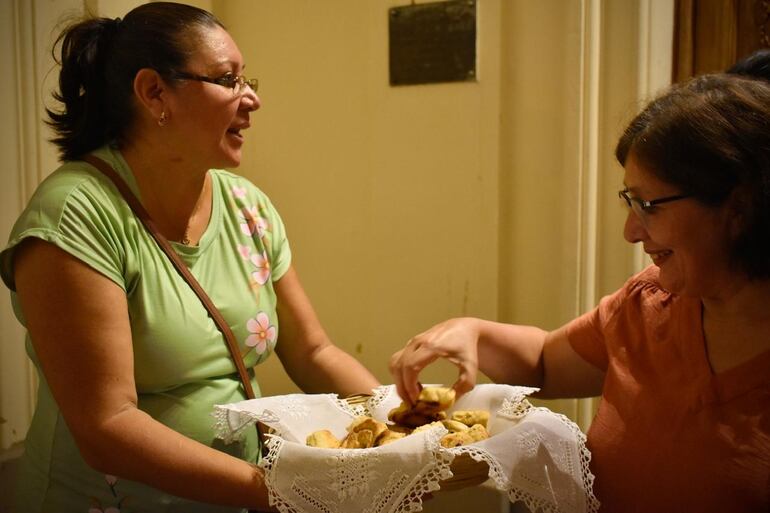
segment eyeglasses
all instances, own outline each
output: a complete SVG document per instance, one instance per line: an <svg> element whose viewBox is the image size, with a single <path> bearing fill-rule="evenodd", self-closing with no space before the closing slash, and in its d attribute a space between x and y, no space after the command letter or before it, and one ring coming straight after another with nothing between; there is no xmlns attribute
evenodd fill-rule
<svg viewBox="0 0 770 513"><path fill-rule="evenodd" d="M248 79L242 75L236 75L229 73L217 78L215 78L183 72L173 71L172 75L175 79L192 80L206 82L222 86L233 90L234 95L242 94L245 90L247 84L255 93L258 88L258 79L254 78Z"/></svg>
<svg viewBox="0 0 770 513"><path fill-rule="evenodd" d="M649 214L654 206L691 197L689 194L683 194L664 197L652 200L643 200L639 198L633 197L628 194L629 190L628 189L624 189L618 192L618 196L624 200L627 205L637 216L645 224Z"/></svg>

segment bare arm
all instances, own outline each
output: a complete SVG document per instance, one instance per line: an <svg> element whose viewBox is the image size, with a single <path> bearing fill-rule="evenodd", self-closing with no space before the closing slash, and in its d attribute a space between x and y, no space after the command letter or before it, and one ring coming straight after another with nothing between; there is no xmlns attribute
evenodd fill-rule
<svg viewBox="0 0 770 513"><path fill-rule="evenodd" d="M585 361L571 348L564 327L550 333L535 327L505 324L471 318L457 318L437 325L410 340L407 346L393 355L390 362L390 369L399 394L410 401L415 401L419 392L418 374L429 364L439 358L447 359L458 367L459 375L454 387L460 395L474 387L479 369L495 382L540 387L539 397L586 397L600 394L604 376L602 372Z"/></svg>
<svg viewBox="0 0 770 513"><path fill-rule="evenodd" d="M51 390L65 420L86 462L98 471L145 483L175 495L197 501L240 507L267 509L268 499L262 470L248 463L201 444L168 428L137 408L132 343L125 292L116 284L72 256L50 244L39 240L30 240L23 243L16 255L15 275L17 290L32 342Z"/></svg>
<svg viewBox="0 0 770 513"><path fill-rule="evenodd" d="M279 342L276 347L276 352L291 379L305 392L334 392L344 395L359 393L371 393L371 389L379 385L375 377L356 359L333 344L325 332L300 282L296 272L292 266L276 283L275 287L278 298L278 314L280 323Z"/></svg>

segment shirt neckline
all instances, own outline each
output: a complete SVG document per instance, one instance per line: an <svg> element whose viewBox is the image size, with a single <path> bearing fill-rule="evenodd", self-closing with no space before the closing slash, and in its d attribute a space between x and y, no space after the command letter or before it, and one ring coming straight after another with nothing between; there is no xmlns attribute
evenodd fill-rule
<svg viewBox="0 0 770 513"><path fill-rule="evenodd" d="M175 241L169 241L171 245L188 264L192 264L211 244L218 234L221 225L222 211L222 185L218 179L218 174L213 170L208 171L211 180L212 208L209 222L197 245L185 245ZM141 202L141 195L133 172L117 146L108 146L105 150L109 156L109 161L115 165L116 172L124 179L131 190Z"/></svg>

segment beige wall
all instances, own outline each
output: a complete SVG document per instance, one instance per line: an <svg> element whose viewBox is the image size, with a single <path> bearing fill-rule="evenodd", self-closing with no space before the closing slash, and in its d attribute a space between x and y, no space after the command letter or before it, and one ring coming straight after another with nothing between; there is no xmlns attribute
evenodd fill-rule
<svg viewBox="0 0 770 513"><path fill-rule="evenodd" d="M254 115L240 172L259 184L271 197L286 221L295 256L294 262L326 328L337 343L363 360L383 382L390 382L386 366L389 355L418 332L447 317L459 315L497 317L498 218L499 2L486 0L480 16L480 82L390 88L388 77L388 7L401 2L332 0L322 2L269 0L260 2L226 0L214 6L242 49L249 73L259 75L263 108ZM293 388L273 365L259 371L266 391L283 394ZM426 380L448 380L445 373L430 371Z"/></svg>
<svg viewBox="0 0 770 513"><path fill-rule="evenodd" d="M263 108L253 115L241 172L269 193L287 223L298 272L331 338L369 366L383 382L389 382L386 359L416 333L451 316L469 315L554 328L592 306L600 296L616 288L643 261L621 237L623 213L615 196L623 175L611 158L614 141L642 98L666 82L670 68L670 28L674 0L479 0L478 82L396 87L388 86L387 10L404 0L203 0L194 3L213 10L229 28L247 60L247 75L259 76ZM39 178L53 169L53 151L43 143L38 91L43 90L50 20L60 15L51 0L12 1L15 11L33 9L8 27L15 35L1 53L27 93L1 105L16 122L2 125L4 155L19 155L15 165L3 169L4 198L16 198L1 213L4 239L21 201ZM0 433L3 448L23 436L31 399L18 330L6 306L1 317L0 416L16 419L13 433L6 424ZM258 370L264 392L277 395L295 390L275 358ZM138 2L134 0L67 0L105 15L121 16ZM592 405L566 401L548 404L587 425ZM455 370L445 362L425 371L424 381L451 382ZM21 87L15 78L4 87Z"/></svg>
<svg viewBox="0 0 770 513"><path fill-rule="evenodd" d="M334 340L362 360L383 381L388 383L387 357L416 333L445 318L468 315L555 328L596 303L599 297L619 286L638 264L621 234L624 213L615 197L623 176L612 158L612 148L622 126L637 107L640 67L640 18L651 2L484 0L479 1L478 82L398 87L388 86L387 9L404 3L397 0L294 0L219 0L213 6L240 46L251 74L259 76L263 108L254 115L241 172L269 193L285 218L294 249L296 265L321 318ZM266 393L284 393L295 390L274 360L259 371ZM425 372L424 381L452 382L455 370L445 363ZM550 405L577 417L575 401ZM670 18L671 2L657 0L657 9Z"/></svg>

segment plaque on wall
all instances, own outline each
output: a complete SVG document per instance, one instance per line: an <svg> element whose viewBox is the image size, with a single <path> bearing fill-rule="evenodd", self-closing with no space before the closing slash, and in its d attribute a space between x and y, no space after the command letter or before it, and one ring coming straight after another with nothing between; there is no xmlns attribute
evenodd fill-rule
<svg viewBox="0 0 770 513"><path fill-rule="evenodd" d="M389 13L389 53L390 85L425 84L476 80L476 0L451 0L390 8Z"/></svg>

